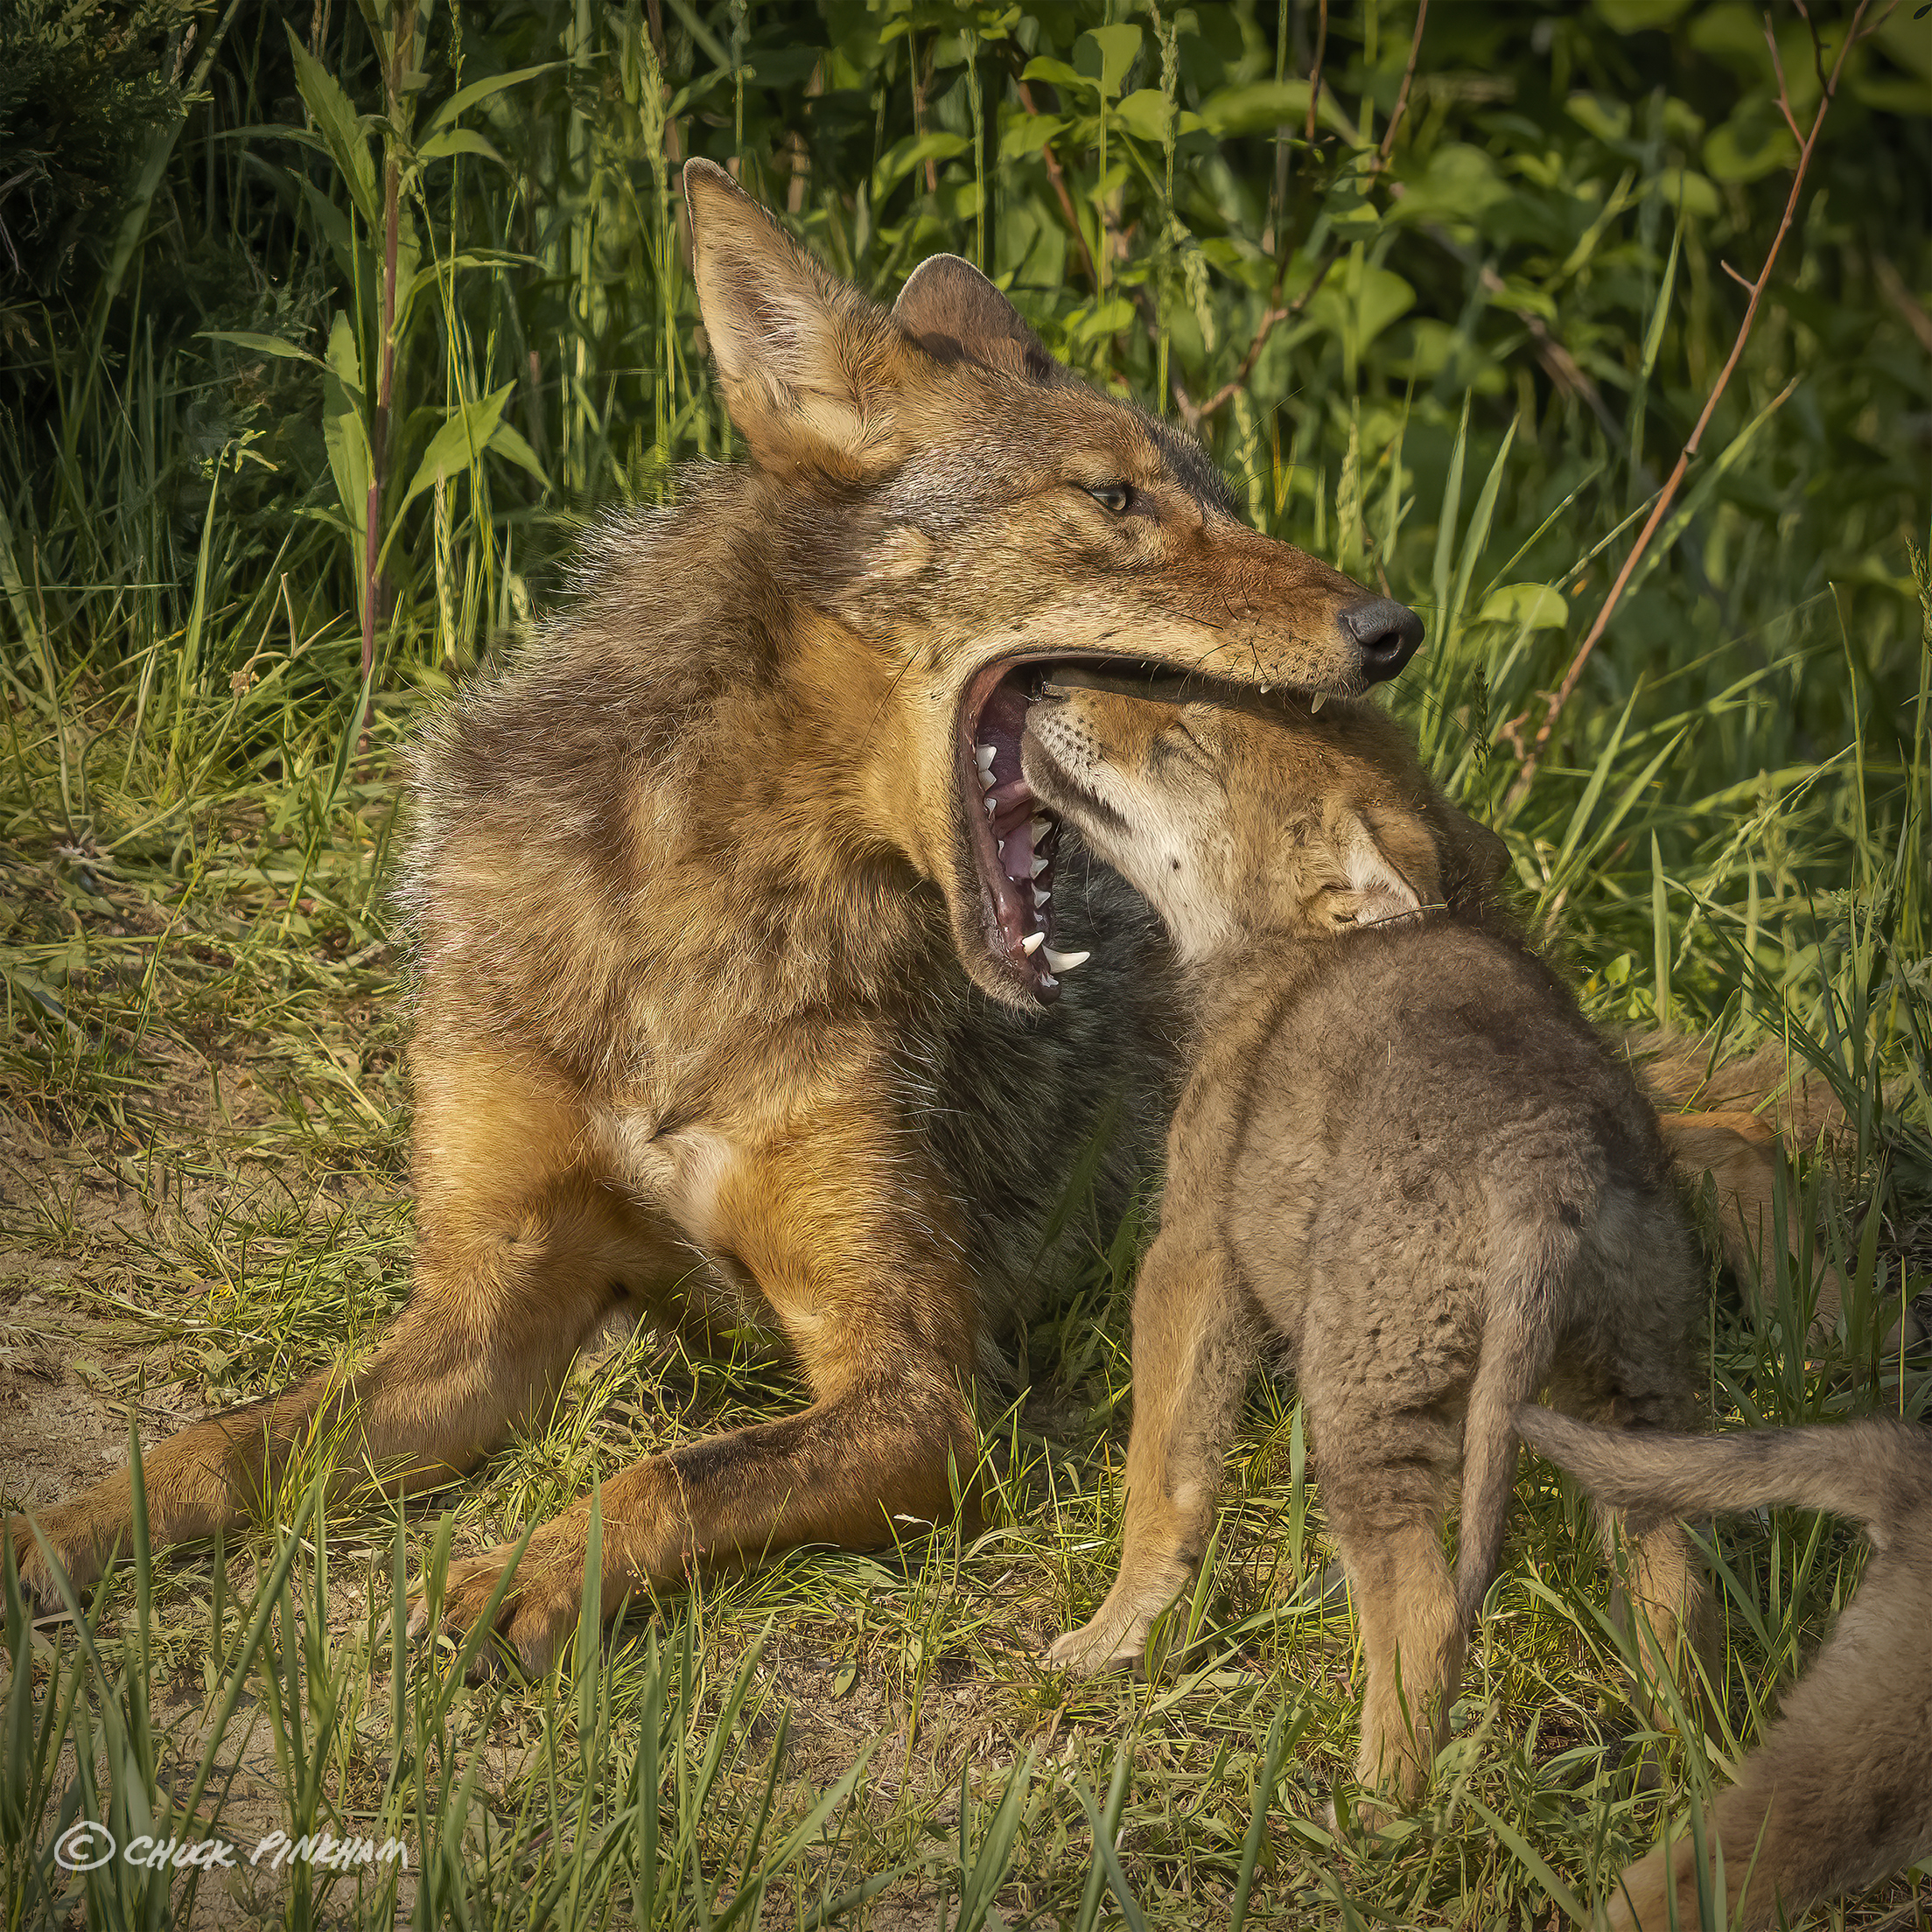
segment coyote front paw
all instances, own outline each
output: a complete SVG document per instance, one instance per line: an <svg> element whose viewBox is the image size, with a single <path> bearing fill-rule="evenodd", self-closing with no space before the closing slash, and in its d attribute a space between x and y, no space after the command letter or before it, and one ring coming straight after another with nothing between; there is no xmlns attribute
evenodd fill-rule
<svg viewBox="0 0 1932 1932"><path fill-rule="evenodd" d="M530 1677L542 1676L577 1626L581 1605L583 1551L580 1544L572 1557L569 1538L552 1528L535 1533L522 1553L494 1615L494 1631ZM481 1622L500 1580L517 1555L516 1545L508 1544L451 1564L441 1600L436 1629L459 1641ZM468 1670L472 1682L486 1676L500 1665L501 1653L487 1641L478 1647ZM409 1634L417 1640L430 1634L430 1621L427 1600L420 1592L410 1603Z"/></svg>
<svg viewBox="0 0 1932 1932"><path fill-rule="evenodd" d="M1144 1653L1146 1639L1157 1619L1176 1593L1172 1586L1157 1591L1127 1590L1118 1581L1099 1611L1083 1628L1060 1635L1048 1647L1046 1661L1050 1668L1067 1670L1078 1676L1090 1676L1116 1666L1138 1662Z"/></svg>
<svg viewBox="0 0 1932 1932"><path fill-rule="evenodd" d="M34 1533L34 1523L24 1515L8 1517L6 1524L22 1594L32 1614L46 1615L60 1612L65 1601L46 1554ZM90 1532L71 1533L59 1519L69 1513L64 1509L46 1511L37 1518L42 1534L77 1594L83 1595L98 1578L102 1566L95 1553L95 1538ZM122 1538L123 1551L130 1538Z"/></svg>

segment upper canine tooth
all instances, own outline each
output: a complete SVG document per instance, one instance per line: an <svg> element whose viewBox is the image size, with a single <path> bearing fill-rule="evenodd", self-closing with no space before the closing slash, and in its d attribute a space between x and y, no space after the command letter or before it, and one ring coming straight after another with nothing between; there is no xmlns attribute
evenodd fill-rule
<svg viewBox="0 0 1932 1932"><path fill-rule="evenodd" d="M1085 950L1070 954L1060 954L1048 948L1045 953L1050 970L1056 975L1071 971L1086 962L1091 956L1090 951Z"/></svg>
<svg viewBox="0 0 1932 1932"><path fill-rule="evenodd" d="M1024 955L1030 957L1042 944L1046 936L1044 931L1038 931L1026 936L1021 942L1021 948Z"/></svg>
<svg viewBox="0 0 1932 1932"><path fill-rule="evenodd" d="M1312 696L1310 706L1311 715L1318 714L1322 708L1326 694L1318 692Z"/></svg>

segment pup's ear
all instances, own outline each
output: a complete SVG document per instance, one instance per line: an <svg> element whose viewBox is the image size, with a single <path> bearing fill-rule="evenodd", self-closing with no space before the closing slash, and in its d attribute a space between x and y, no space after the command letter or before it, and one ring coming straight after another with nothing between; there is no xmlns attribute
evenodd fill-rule
<svg viewBox="0 0 1932 1932"><path fill-rule="evenodd" d="M968 359L1043 382L1053 382L1068 373L1054 360L1004 294L974 266L956 256L937 255L920 263L907 279L892 312L894 319L928 354L944 362Z"/></svg>
<svg viewBox="0 0 1932 1932"><path fill-rule="evenodd" d="M1344 807L1336 811L1325 829L1333 841L1348 887L1348 895L1331 895L1331 914L1338 923L1364 928L1418 914L1424 905L1439 901L1440 892L1432 842L1423 825L1404 815L1373 827L1351 808Z"/></svg>
<svg viewBox="0 0 1932 1932"><path fill-rule="evenodd" d="M693 234L696 281L700 306L730 416L760 463L780 469L808 465L856 478L889 460L893 444L893 404L904 342L886 315L806 256L722 168L695 158L683 168L683 185Z"/></svg>
<svg viewBox="0 0 1932 1932"><path fill-rule="evenodd" d="M1495 901L1510 869L1508 849L1500 836L1438 796L1432 802L1432 824L1440 870L1442 900L1457 912L1476 912Z"/></svg>

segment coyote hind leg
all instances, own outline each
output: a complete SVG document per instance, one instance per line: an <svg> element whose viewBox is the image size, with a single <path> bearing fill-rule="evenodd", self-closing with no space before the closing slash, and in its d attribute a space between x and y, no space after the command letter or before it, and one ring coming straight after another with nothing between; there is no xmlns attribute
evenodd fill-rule
<svg viewBox="0 0 1932 1932"><path fill-rule="evenodd" d="M1405 1467L1351 1472L1346 1488L1332 1484L1326 1500L1331 1527L1356 1601L1365 1684L1356 1774L1363 1793L1387 1792L1411 1806L1425 1788L1462 1675L1466 1635L1458 1624L1454 1584L1442 1550L1443 1511L1438 1476ZM1378 1822L1379 1807L1364 1807L1367 1822Z"/></svg>

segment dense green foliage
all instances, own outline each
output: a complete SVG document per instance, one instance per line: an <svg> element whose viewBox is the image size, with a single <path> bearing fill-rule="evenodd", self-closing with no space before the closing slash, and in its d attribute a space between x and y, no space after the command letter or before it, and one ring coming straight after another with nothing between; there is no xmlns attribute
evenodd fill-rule
<svg viewBox="0 0 1932 1932"><path fill-rule="evenodd" d="M685 267L676 170L694 153L728 161L821 257L884 300L934 249L979 261L1072 364L1198 426L1263 526L1416 605L1432 640L1393 693L1441 775L1506 836L1526 917L1567 953L1595 1012L1782 1035L1834 1082L1855 1130L1804 1170L1802 1202L1850 1284L1844 1328L1820 1354L1796 1345L1816 1283L1776 1256L1759 1303L1713 1292L1708 1376L1714 1411L1740 1425L1925 1410L1932 1384L1886 1337L1932 1279L1932 582L1923 569L1932 440L1932 11L1910 0L1773 0L1771 43L1748 0L1434 0L1418 43L1410 0L1222 4L528 0L438 8L410 0L0 0L0 1364L142 1411L144 1428L354 1358L407 1285L403 970L387 894L397 811L391 754L418 714L554 596L586 519L668 495L677 460L731 453ZM638 1337L430 1518L304 1529L304 1461L234 1554L135 1552L81 1636L10 1623L0 1849L8 1922L180 1923L197 1880L62 1874L33 1830L62 1806L120 1820L203 1793L198 1827L394 1830L417 1847L410 1883L278 1878L258 1905L290 1923L819 1922L885 1880L920 1924L1228 1925L1251 1895L1255 1924L1577 1924L1658 1827L1576 1494L1532 1473L1431 1810L1376 1839L1349 1820L1350 1620L1322 1584L1321 1515L1298 1409L1266 1384L1233 1467L1217 1555L1173 1621L1194 1648L1153 1684L1054 1683L1031 1661L1105 1586L1116 1524L1135 1227L1097 1228L1088 1278L1028 1343L1040 1399L988 1431L1000 1504L976 1541L944 1531L875 1558L811 1556L662 1605L546 1684L473 1698L434 1662L389 1670L402 1579L543 1518L634 1455L782 1410L796 1395L764 1356L687 1363ZM1857 1570L1851 1538L1784 1512L1728 1528L1712 1754L1735 1759ZM1699 447L1540 755L1536 732L1712 397ZM256 1724L252 1798L207 1782L226 1712ZM1710 1783L1695 1738L1667 1747L1666 1807ZM1832 1924L1904 1926L1904 1880ZM199 1670L207 1703L149 1701L149 1679ZM1746 287L1780 253L1737 360ZM1799 192L1792 167L1838 74Z"/></svg>
<svg viewBox="0 0 1932 1932"><path fill-rule="evenodd" d="M676 164L704 152L732 162L828 262L885 298L920 256L969 253L1006 284L1063 355L1200 424L1262 524L1382 582L1424 611L1436 648L1410 682L1432 754L1476 802L1502 808L1518 753L1597 606L1642 514L1718 379L1849 18L1780 7L1772 43L1744 0L1597 0L1586 8L1438 7L1412 47L1413 12L1286 1L1271 17L1244 6L318 6L307 20L235 0L172 53L186 113L108 114L85 87L63 123L17 110L0 178L32 165L50 188L42 227L64 209L93 236L0 310L11 349L0 421L0 568L18 629L104 667L190 630L196 611L255 610L284 578L302 630L355 607L379 648L377 690L472 661L600 506L654 498L676 458L730 447L702 358L676 214ZM1830 103L1795 228L1676 506L1613 617L1564 720L1559 748L1589 765L1642 680L1634 727L1715 707L1670 793L1767 806L1866 724L1869 751L1894 766L1912 736L1920 647L1906 546L1923 534L1931 390L1932 21L1868 8ZM41 96L75 59L71 22L122 77L162 18L146 4L96 33L82 15L20 17ZM1696 810L1657 826L1661 864L1674 872L1704 852L1714 822ZM332 711L354 681L320 653L293 682ZM1798 876L1765 826L1761 860L1774 898L1831 881ZM234 664L200 652L197 690L214 689L254 648L233 627ZM145 155L113 172L103 129Z"/></svg>

